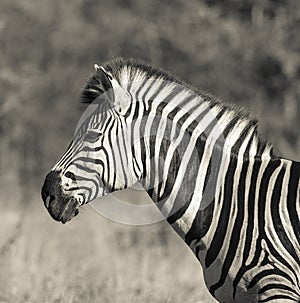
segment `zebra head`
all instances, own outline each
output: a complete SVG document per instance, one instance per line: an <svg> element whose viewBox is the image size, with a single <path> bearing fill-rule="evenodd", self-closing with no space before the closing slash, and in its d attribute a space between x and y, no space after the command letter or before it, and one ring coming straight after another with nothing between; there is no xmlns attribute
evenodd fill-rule
<svg viewBox="0 0 300 303"><path fill-rule="evenodd" d="M89 202L98 197L103 196L113 191L123 189L134 184L138 180L136 170L132 174L132 158L123 151L130 150L128 135L126 117L131 100L131 95L111 74L102 67L95 65L96 73L91 77L83 91L83 102L91 103L80 120L73 139L67 150L54 166L51 171L46 177L42 190L42 197L45 205L52 218L63 223L67 222L79 213L79 206Z"/></svg>

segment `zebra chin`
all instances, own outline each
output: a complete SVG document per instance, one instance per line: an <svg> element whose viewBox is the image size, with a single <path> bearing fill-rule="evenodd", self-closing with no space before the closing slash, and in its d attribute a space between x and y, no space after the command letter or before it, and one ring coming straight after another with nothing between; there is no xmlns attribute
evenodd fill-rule
<svg viewBox="0 0 300 303"><path fill-rule="evenodd" d="M57 207L52 202L48 210L49 213L53 219L60 222L64 224L66 223L79 214L79 210L78 209L79 205L75 199L74 198L70 198L64 203L59 202L57 203L61 206Z"/></svg>
<svg viewBox="0 0 300 303"><path fill-rule="evenodd" d="M45 201L45 205L51 217L55 220L60 222L64 224L79 214L79 204L75 198L64 197L60 199L53 196L48 196Z"/></svg>

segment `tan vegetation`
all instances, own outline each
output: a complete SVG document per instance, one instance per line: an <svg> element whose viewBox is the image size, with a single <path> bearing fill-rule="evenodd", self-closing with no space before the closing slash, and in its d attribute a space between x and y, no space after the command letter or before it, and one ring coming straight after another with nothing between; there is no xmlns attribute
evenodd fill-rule
<svg viewBox="0 0 300 303"><path fill-rule="evenodd" d="M299 135L300 119L300 2L291 0L242 0L163 1L115 0L111 1L89 0L33 0L19 1L1 0L0 5L0 137L1 235L0 244L0 302L203 302L213 302L203 285L200 267L191 253L165 223L141 227L125 226L110 222L88 210L72 223L70 228L54 223L44 209L39 195L44 176L68 144L84 106L79 104L78 97L87 77L92 73L92 66L116 56L140 58L171 71L187 81L228 101L243 106L260 119L262 136L273 142L276 150L285 157L300 160L300 139Z"/></svg>

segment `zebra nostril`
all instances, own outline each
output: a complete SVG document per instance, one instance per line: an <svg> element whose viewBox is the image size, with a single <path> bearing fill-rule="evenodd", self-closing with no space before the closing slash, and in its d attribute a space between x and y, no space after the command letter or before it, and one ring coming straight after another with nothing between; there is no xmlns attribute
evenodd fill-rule
<svg viewBox="0 0 300 303"><path fill-rule="evenodd" d="M50 204L55 200L55 196L54 195L50 195L46 198L45 203L46 208L49 208Z"/></svg>

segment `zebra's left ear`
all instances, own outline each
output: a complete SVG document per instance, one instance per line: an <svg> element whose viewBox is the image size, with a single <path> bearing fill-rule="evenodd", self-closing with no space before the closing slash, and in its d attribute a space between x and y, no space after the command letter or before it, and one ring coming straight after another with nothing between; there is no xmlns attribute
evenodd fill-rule
<svg viewBox="0 0 300 303"><path fill-rule="evenodd" d="M96 64L94 64L94 68L97 73L97 77L99 82L100 82L102 91L106 94L106 97L111 105L115 104L114 103L114 94L112 82L113 77L101 66L99 66Z"/></svg>
<svg viewBox="0 0 300 303"><path fill-rule="evenodd" d="M96 72L100 69L99 65L98 64L94 64L94 68Z"/></svg>

